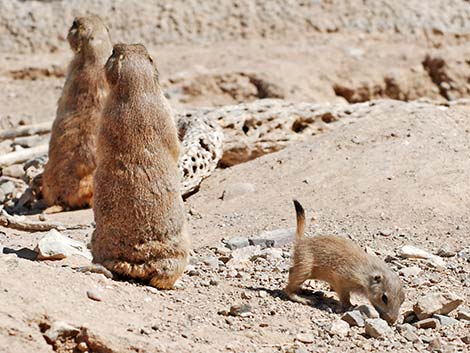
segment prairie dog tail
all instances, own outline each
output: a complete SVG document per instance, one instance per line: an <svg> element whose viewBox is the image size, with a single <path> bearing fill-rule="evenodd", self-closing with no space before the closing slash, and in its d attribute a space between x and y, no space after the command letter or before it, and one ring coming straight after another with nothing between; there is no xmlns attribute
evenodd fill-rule
<svg viewBox="0 0 470 353"><path fill-rule="evenodd" d="M295 237L296 241L304 237L305 221L305 214L304 210L302 206L297 200L293 200L293 201L295 208L296 213L297 225Z"/></svg>

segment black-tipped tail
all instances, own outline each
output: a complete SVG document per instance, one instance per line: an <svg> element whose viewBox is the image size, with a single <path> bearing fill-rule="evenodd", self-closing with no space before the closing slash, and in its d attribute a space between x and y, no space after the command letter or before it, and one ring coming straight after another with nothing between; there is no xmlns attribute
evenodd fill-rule
<svg viewBox="0 0 470 353"><path fill-rule="evenodd" d="M295 207L297 222L297 226L295 238L299 239L303 238L304 234L305 222L305 214L304 210L302 206L298 201L294 199L293 202Z"/></svg>

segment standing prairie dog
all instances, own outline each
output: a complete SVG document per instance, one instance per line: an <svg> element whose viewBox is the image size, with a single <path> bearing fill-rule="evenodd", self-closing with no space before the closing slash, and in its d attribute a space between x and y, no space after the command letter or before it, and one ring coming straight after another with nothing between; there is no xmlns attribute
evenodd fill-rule
<svg viewBox="0 0 470 353"><path fill-rule="evenodd" d="M152 286L162 289L171 289L187 265L190 247L190 240L186 229L185 212L180 190L180 174L178 167L180 148L176 127L167 102L159 85L158 72L144 45L117 44L105 66L106 77L110 85L110 92L100 120L97 144L97 166L94 179L95 192L93 209L96 225L91 244L94 263L100 264L118 276L146 281Z"/></svg>
<svg viewBox="0 0 470 353"><path fill-rule="evenodd" d="M75 18L67 37L74 56L69 66L67 77L58 105L56 118L53 124L49 148L49 159L45 167L42 179L42 192L47 206L59 205L69 209L82 208L92 205L93 190L93 174L95 167L96 134L97 125L108 90L108 86L104 72L104 65L112 50L112 46L108 30L99 17L95 16Z"/></svg>
<svg viewBox="0 0 470 353"><path fill-rule="evenodd" d="M352 306L350 302L350 293L357 293L366 296L379 313L381 317L390 323L394 323L398 317L400 307L404 300L405 296L400 279L382 260L366 253L357 245L349 239L335 236L318 236L304 237L305 219L304 211L300 203L294 200L297 220L297 226L293 256L293 263L289 271L289 279L285 291L291 300L308 304L308 300L299 296L297 292L306 279L315 279L328 282L333 290L337 293L344 308L348 308Z"/></svg>

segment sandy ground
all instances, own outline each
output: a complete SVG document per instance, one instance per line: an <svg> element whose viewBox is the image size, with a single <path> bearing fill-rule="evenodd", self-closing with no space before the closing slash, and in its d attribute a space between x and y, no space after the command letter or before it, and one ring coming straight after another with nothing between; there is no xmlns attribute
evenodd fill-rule
<svg viewBox="0 0 470 353"><path fill-rule="evenodd" d="M141 284L106 279L103 275L76 272L75 267L89 263L85 257L75 256L59 261L30 261L7 253L0 256L0 352L79 352L78 344L85 341L88 352L308 352L371 351L410 352L434 349L441 352L468 351L470 322L463 320L441 328L416 330L417 341L407 339L396 326L385 338L373 339L364 334L364 328L350 327L345 337L334 332L330 326L342 317L334 294L325 283L312 283L305 291L317 303L311 307L288 301L281 291L287 280L291 245L265 250L250 247L230 252L223 242L236 237L253 237L268 231L292 229L296 224L291 200L296 197L306 208L309 234L334 234L349 237L387 261L403 280L407 296L401 313L411 308L422 295L431 292L454 292L465 300L458 310L470 311L469 221L470 217L470 105L464 100L470 97L469 3L433 1L425 12L415 0L387 6L382 2L307 2L305 13L291 4L292 12L262 10L265 2L256 2L256 11L243 12L249 2L239 1L240 13L255 14L244 28L232 5L218 28L202 24L198 33L179 1L156 19L157 24L172 16L180 31L159 28L150 18L133 25L140 30L130 32L121 12L125 2L116 2L116 16L110 26L119 39L133 41L143 38L157 62L166 94L176 109L233 104L273 97L296 102L319 102L326 105L370 102L370 109L354 121L282 150L230 168L217 169L185 203L194 249L191 262L177 290L160 292ZM77 13L77 2L4 1L0 1L0 34L6 35L0 55L0 129L53 119L70 54L62 39L71 17ZM62 231L64 235L86 243L91 239L93 213L89 209L44 216L47 220L91 225L87 229ZM22 232L0 226L0 248L33 249L44 233ZM451 252L443 267L435 267L425 260L402 259L398 252L403 245L415 245L435 255L445 246ZM61 338L52 346L43 337L44 332L55 321L64 321L81 330L78 336ZM227 316L226 311L237 304L249 304L251 312L245 316ZM254 77L272 85L273 89L266 94L253 81ZM110 6L108 2L87 2L88 10ZM40 20L39 13L53 20L64 9L65 15L54 23ZM307 19L315 17L319 29L306 29ZM54 34L49 41L39 41L44 33ZM148 2L133 2L133 6L152 7ZM418 274L408 275L406 269L418 267ZM14 21L4 12L19 14ZM89 299L90 290L101 300ZM355 303L364 303L364 298L355 298ZM361 9L367 14L361 23ZM194 1L189 8L199 10Z"/></svg>

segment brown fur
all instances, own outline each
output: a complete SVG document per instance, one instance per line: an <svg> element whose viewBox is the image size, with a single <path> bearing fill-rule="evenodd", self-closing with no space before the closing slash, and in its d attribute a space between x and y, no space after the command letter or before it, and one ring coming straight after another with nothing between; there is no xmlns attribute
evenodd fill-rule
<svg viewBox="0 0 470 353"><path fill-rule="evenodd" d="M304 281L308 279L315 279L328 282L333 290L337 293L344 308L351 308L350 293L358 293L366 296L379 313L381 317L391 323L396 322L400 307L405 297L401 282L398 276L381 260L364 252L361 248L349 239L335 236L320 236L304 237L305 217L303 208L298 202L294 201L297 218L297 229L294 247L293 262L289 272L289 280L285 290L290 299L306 304L309 302L305 299L299 296L297 292Z"/></svg>
<svg viewBox="0 0 470 353"><path fill-rule="evenodd" d="M184 270L188 261L190 242L186 229L184 205L180 193L180 173L177 166L180 148L176 127L158 81L158 73L144 45L133 45L117 44L105 67L107 77L111 90L103 111L98 133L97 166L95 174L95 197L93 209L95 215L96 229L92 238L92 251L95 263L100 263L117 275L147 281L153 286L163 289L171 289Z"/></svg>
<svg viewBox="0 0 470 353"><path fill-rule="evenodd" d="M45 167L43 177L42 192L47 206L60 205L70 209L87 207L92 205L93 190L93 172L96 166L95 162L97 125L108 89L103 67L112 50L112 45L107 28L97 16L76 18L68 34L68 40L74 55L68 70L68 74L58 105L56 117L53 125L49 149L49 160Z"/></svg>

